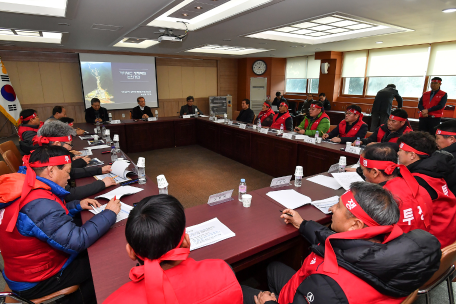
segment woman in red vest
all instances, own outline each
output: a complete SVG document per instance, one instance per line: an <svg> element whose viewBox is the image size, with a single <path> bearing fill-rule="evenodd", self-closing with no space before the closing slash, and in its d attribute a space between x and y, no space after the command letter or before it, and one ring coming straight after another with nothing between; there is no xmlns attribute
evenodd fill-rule
<svg viewBox="0 0 456 304"><path fill-rule="evenodd" d="M290 115L288 110L289 106L287 101L282 101L279 106L279 113L275 114L273 118L273 121L271 127L273 129L280 129L281 126L283 126L283 129L288 131L292 131L293 125L293 121L291 115Z"/></svg>
<svg viewBox="0 0 456 304"><path fill-rule="evenodd" d="M20 141L20 148L23 155L30 154L30 150L31 150L33 146L32 139L36 136L39 129L43 124L38 116L36 111L32 109L27 109L20 112L20 124L18 128L18 134Z"/></svg>
<svg viewBox="0 0 456 304"><path fill-rule="evenodd" d="M431 81L431 91L426 91L423 95L419 100L418 107L420 111L419 122L419 130L422 131L428 132L433 135L435 133L435 129L440 123L444 110L447 100L447 93L439 89L443 80L439 77L434 77Z"/></svg>
<svg viewBox="0 0 456 304"><path fill-rule="evenodd" d="M121 287L107 298L104 303L164 304L168 303L229 304L243 304L242 291L233 271L223 260L211 259L196 261L188 257L190 250L190 237L185 231L186 222L184 208L177 199L171 196L164 194L147 197L140 201L130 213L126 224L125 231L127 243L126 248L128 254L131 259L139 262L138 266L131 269L129 276L131 281Z"/></svg>
<svg viewBox="0 0 456 304"><path fill-rule="evenodd" d="M281 304L295 303L330 304L340 303L361 304L371 303L382 304L400 303L430 278L439 267L441 255L440 245L437 239L429 233L418 229L405 234L396 223L399 219L399 209L391 194L380 186L369 183L358 182L351 184L351 189L341 196L339 202L329 209L333 212L331 229L312 221L304 221L297 211L290 209L284 210L281 216L287 224L292 224L311 245L311 253L304 261L301 268L297 271L277 261L268 266L268 284L272 291L252 293L257 290L245 287L245 303L271 304L277 302Z"/></svg>
<svg viewBox="0 0 456 304"><path fill-rule="evenodd" d="M359 106L355 105L349 105L345 115L345 119L341 121L337 127L330 132L323 135L323 139L330 139L332 142L345 144L347 142L354 142L358 138L364 138L368 130L367 125L363 120L363 115Z"/></svg>
<svg viewBox="0 0 456 304"><path fill-rule="evenodd" d="M260 119L262 127L269 127L272 125L274 116L275 114L274 110L272 110L272 106L270 102L269 101L265 101L262 106L262 110L255 119L254 124L258 124L258 119Z"/></svg>

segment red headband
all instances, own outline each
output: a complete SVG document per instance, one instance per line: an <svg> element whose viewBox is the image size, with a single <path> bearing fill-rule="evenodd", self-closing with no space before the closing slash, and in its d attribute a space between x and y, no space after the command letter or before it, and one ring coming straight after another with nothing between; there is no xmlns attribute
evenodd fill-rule
<svg viewBox="0 0 456 304"><path fill-rule="evenodd" d="M310 107L313 108L317 108L322 109L322 107L321 107L316 104L311 104Z"/></svg>
<svg viewBox="0 0 456 304"><path fill-rule="evenodd" d="M263 102L265 103L263 104L269 108L271 108L269 104L267 102Z"/></svg>
<svg viewBox="0 0 456 304"><path fill-rule="evenodd" d="M441 84L442 81L440 80L435 79L430 81L432 82L430 83L435 82Z"/></svg>
<svg viewBox="0 0 456 304"><path fill-rule="evenodd" d="M28 121L36 117L37 116L36 113L33 113L33 114L25 118L22 116L20 116L20 120L23 121Z"/></svg>
<svg viewBox="0 0 456 304"><path fill-rule="evenodd" d="M389 119L395 120L398 121L405 121L408 119L392 115L390 115Z"/></svg>
<svg viewBox="0 0 456 304"><path fill-rule="evenodd" d="M27 167L26 175L22 189L21 196L15 206L15 209L10 221L8 224L6 231L11 233L16 225L19 212L22 207L21 204L22 202L30 192L35 183L36 179L36 175L35 171L30 168L50 166L54 166L63 165L71 163L71 159L69 155L50 157L48 163L42 163L37 161L29 164L30 155L25 155L23 158L23 165Z"/></svg>
<svg viewBox="0 0 456 304"><path fill-rule="evenodd" d="M408 152L413 152L419 155L429 156L429 154L419 151L408 145L402 142L399 147L401 149Z"/></svg>
<svg viewBox="0 0 456 304"><path fill-rule="evenodd" d="M72 122L68 124L69 126L73 127L74 123Z"/></svg>
<svg viewBox="0 0 456 304"><path fill-rule="evenodd" d="M356 114L358 114L360 117L362 121L363 115L361 112L359 112L356 110L352 108L346 111Z"/></svg>
<svg viewBox="0 0 456 304"><path fill-rule="evenodd" d="M370 227L377 226L381 226L367 214L356 201L351 190L348 190L346 193L341 196L342 201L346 208L365 224Z"/></svg>
<svg viewBox="0 0 456 304"><path fill-rule="evenodd" d="M456 136L456 133L455 132L443 131L439 129L437 129L436 134L439 135L445 135Z"/></svg>
<svg viewBox="0 0 456 304"><path fill-rule="evenodd" d="M279 105L282 106L286 106L288 110L288 105L284 102L283 102Z"/></svg>
<svg viewBox="0 0 456 304"><path fill-rule="evenodd" d="M32 142L33 140L33 144L37 144L40 146L42 146L42 144L48 144L51 142L71 142L72 140L72 136L70 135L66 136L60 137L51 137L37 136L33 137Z"/></svg>
<svg viewBox="0 0 456 304"><path fill-rule="evenodd" d="M184 229L184 232L179 243L176 248L169 251L157 259L153 260L145 259L139 256L138 257L144 261L144 265L135 267L130 270L130 279L134 282L138 282L144 279L145 281L147 301L149 304L155 303L159 304L174 303L178 303L175 293L171 284L168 278L161 267L160 262L168 260L173 261L182 260L186 260L190 252L190 248L180 248L186 233Z"/></svg>

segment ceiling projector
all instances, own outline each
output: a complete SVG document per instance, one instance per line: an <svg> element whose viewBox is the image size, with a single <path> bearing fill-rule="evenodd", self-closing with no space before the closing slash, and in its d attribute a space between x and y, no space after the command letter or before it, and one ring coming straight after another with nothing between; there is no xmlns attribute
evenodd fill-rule
<svg viewBox="0 0 456 304"><path fill-rule="evenodd" d="M158 42L166 41L177 42L182 42L182 38L175 36L173 36L163 35L157 38Z"/></svg>

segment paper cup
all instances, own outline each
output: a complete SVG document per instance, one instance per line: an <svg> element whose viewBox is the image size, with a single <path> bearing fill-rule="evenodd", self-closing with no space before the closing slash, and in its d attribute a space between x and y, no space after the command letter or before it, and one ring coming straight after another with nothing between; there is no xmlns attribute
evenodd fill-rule
<svg viewBox="0 0 456 304"><path fill-rule="evenodd" d="M302 178L303 174L303 167L301 166L296 166L295 172L295 176L301 176Z"/></svg>
<svg viewBox="0 0 456 304"><path fill-rule="evenodd" d="M119 135L118 134L114 134L113 139L113 141L119 141Z"/></svg>
<svg viewBox="0 0 456 304"><path fill-rule="evenodd" d="M99 136L95 134L94 136L93 134L93 139L94 141L98 141L99 137Z"/></svg>
<svg viewBox="0 0 456 304"><path fill-rule="evenodd" d="M157 175L157 180L158 188L164 188L168 186L169 185L164 175L159 175L158 177Z"/></svg>
<svg viewBox="0 0 456 304"><path fill-rule="evenodd" d="M243 206L247 208L251 206L251 204L252 196L248 194L243 194L242 197Z"/></svg>
<svg viewBox="0 0 456 304"><path fill-rule="evenodd" d="M347 148L351 146L352 144L352 142L346 142L346 146Z"/></svg>
<svg viewBox="0 0 456 304"><path fill-rule="evenodd" d="M322 138L320 137L318 137L317 139L316 137L316 141L317 143L321 143L322 142Z"/></svg>
<svg viewBox="0 0 456 304"><path fill-rule="evenodd" d="M98 132L97 128L94 128L94 134L97 134Z"/></svg>
<svg viewBox="0 0 456 304"><path fill-rule="evenodd" d="M112 117L112 113L108 113L108 115L111 119Z"/></svg>
<svg viewBox="0 0 456 304"><path fill-rule="evenodd" d="M105 134L105 136L110 136L110 129L106 129Z"/></svg>
<svg viewBox="0 0 456 304"><path fill-rule="evenodd" d="M252 125L254 131L255 129L256 131L257 127L256 125Z"/></svg>
<svg viewBox="0 0 456 304"><path fill-rule="evenodd" d="M143 168L145 168L145 158L143 157L138 157L137 166Z"/></svg>

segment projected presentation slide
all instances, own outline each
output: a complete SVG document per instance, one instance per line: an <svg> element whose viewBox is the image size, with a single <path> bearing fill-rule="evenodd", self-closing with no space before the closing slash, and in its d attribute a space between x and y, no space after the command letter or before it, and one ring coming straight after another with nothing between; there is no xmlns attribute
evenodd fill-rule
<svg viewBox="0 0 456 304"><path fill-rule="evenodd" d="M158 103L156 73L155 58L156 57L89 54L80 54L80 64L83 87L83 91L86 108L90 107L92 98L98 98L102 106L108 109L131 109L137 105L137 97L141 96L145 98L147 107L158 107Z"/></svg>

